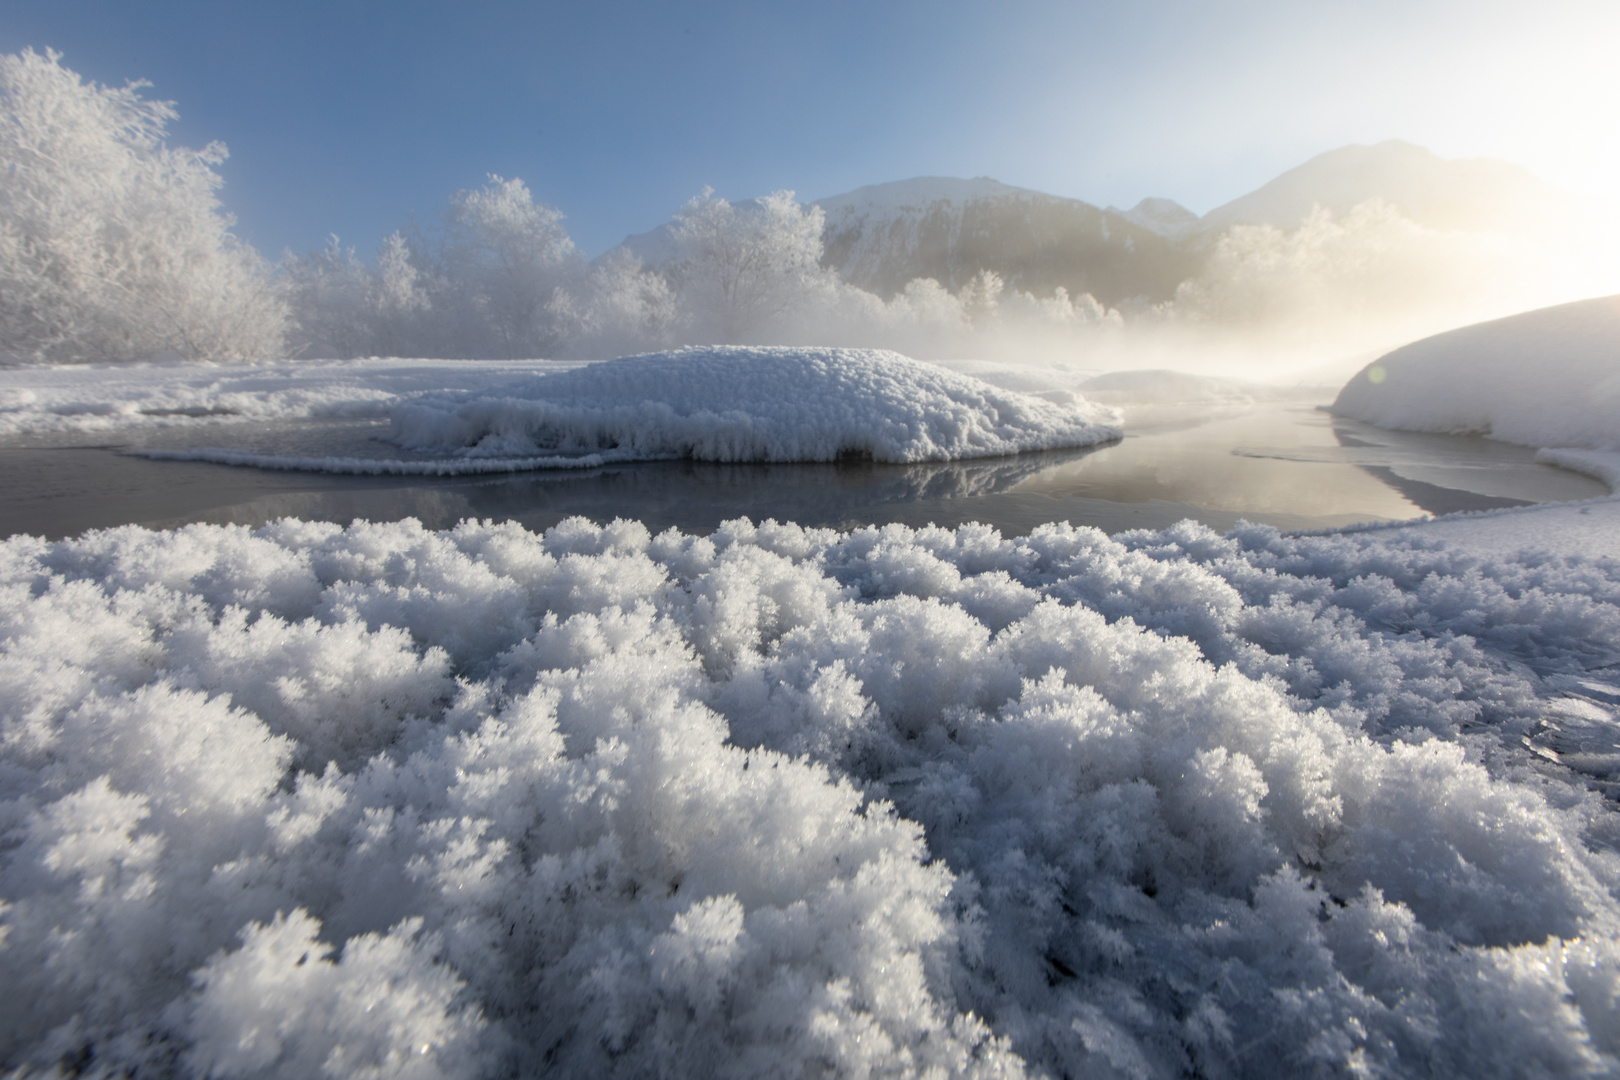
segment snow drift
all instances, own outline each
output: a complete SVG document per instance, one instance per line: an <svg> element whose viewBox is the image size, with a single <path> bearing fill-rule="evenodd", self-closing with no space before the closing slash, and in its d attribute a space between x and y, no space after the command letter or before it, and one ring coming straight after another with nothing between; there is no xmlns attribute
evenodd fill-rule
<svg viewBox="0 0 1620 1080"><path fill-rule="evenodd" d="M1486 559L1409 533L1290 538L1256 526L1223 538L1193 524L1114 537L1057 524L1011 540L986 527L828 531L734 521L707 538L571 520L541 535L478 521L435 534L414 523L110 530L55 544L20 536L0 544L0 869L0 1065L25 1071L166 1076L1020 1076L1581 1075L1615 1069L1620 1043L1620 825L1597 788L1606 758L1537 749L1547 724L1586 741L1619 728L1620 566L1611 558Z"/></svg>
<svg viewBox="0 0 1620 1080"><path fill-rule="evenodd" d="M0 369L0 438L206 425L218 427L239 423L343 419L386 419L394 405L406 397L431 392L445 393L508 381L523 372L569 366L553 362L485 362L370 358L350 361L285 361L252 365L153 364L28 366Z"/></svg>
<svg viewBox="0 0 1620 1080"><path fill-rule="evenodd" d="M1620 295L1556 306L1446 332L1397 349L1366 367L1343 388L1331 408L1335 413L1386 427L1405 430L1481 434L1504 441L1544 448L1620 449Z"/></svg>
<svg viewBox="0 0 1620 1080"><path fill-rule="evenodd" d="M886 462L942 461L1089 445L1120 437L1113 412L1080 399L1063 405L1004 389L887 351L848 349L708 347L622 358L463 393L423 397L400 404L393 411L394 439L407 449L467 457L524 458L553 453L601 454L614 460L681 458L726 462L831 461L848 454Z"/></svg>

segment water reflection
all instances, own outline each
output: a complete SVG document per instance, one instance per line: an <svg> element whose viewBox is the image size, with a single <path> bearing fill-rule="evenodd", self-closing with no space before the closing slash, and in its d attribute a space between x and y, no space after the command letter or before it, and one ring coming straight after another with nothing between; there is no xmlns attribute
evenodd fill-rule
<svg viewBox="0 0 1620 1080"><path fill-rule="evenodd" d="M873 464L733 465L663 462L604 466L591 470L451 478L330 476L141 458L136 451L222 445L266 455L400 457L400 450L378 440L387 426L363 421L188 427L146 434L117 445L85 445L66 438L0 446L0 524L5 534L24 532L58 537L126 522L165 528L196 521L256 525L285 516L341 522L415 517L431 528L447 527L466 517L510 519L540 530L572 515L640 518L655 532L671 526L700 533L741 515L841 528L888 523L955 525L986 520L1010 536L1059 519L1115 531L1136 527L1161 528L1188 516L1224 530L1243 518L1289 528L1314 528L1607 494L1607 488L1592 479L1533 462L1531 451L1477 438L1397 434L1338 419L1299 403L1264 403L1241 409L1159 408L1128 416L1127 438L1104 447L963 462L908 466Z"/></svg>

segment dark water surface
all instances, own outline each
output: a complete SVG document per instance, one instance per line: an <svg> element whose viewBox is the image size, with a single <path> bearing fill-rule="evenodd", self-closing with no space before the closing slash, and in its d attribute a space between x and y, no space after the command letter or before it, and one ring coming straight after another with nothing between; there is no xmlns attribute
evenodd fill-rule
<svg viewBox="0 0 1620 1080"><path fill-rule="evenodd" d="M0 535L26 533L58 538L125 523L164 528L195 522L260 524L286 516L341 522L415 517L431 528L447 527L466 517L510 519L539 530L570 516L641 518L655 533L670 526L702 534L739 515L843 528L897 522L911 525L989 522L1010 536L1061 519L1110 531L1163 527L1189 516L1222 531L1245 519L1298 530L1605 495L1609 489L1595 480L1532 461L1533 451L1476 437L1401 434L1331 417L1307 402L1229 408L1167 407L1127 411L1127 438L1103 447L955 463L908 466L876 464L727 465L687 462L636 463L583 470L449 478L339 476L143 458L137 450L224 446L265 454L394 458L408 456L382 441L388 425L365 421L198 425L104 436L38 438L0 442Z"/></svg>

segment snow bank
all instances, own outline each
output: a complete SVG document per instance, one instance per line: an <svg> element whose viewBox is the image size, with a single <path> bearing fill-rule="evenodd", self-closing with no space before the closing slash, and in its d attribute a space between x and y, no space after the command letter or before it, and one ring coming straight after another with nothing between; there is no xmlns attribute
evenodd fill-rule
<svg viewBox="0 0 1620 1080"><path fill-rule="evenodd" d="M1620 297L1607 297L1557 306L1454 330L1407 345L1370 364L1342 389L1332 408L1335 413L1386 427L1405 430L1484 434L1503 441L1548 448L1620 449Z"/></svg>
<svg viewBox="0 0 1620 1080"><path fill-rule="evenodd" d="M1550 718L1584 738L1620 727L1620 563L1612 558L1483 559L1411 534L1289 538L1256 526L1223 538L1194 525L1114 537L1057 524L1011 540L987 528L824 531L734 521L707 538L574 520L541 535L476 521L436 534L413 523L107 531L56 544L16 537L0 545L0 946L0 1060L8 1069L164 1076L1019 1076L1574 1075L1614 1070L1620 1046L1620 831L1590 761L1536 743Z"/></svg>
<svg viewBox="0 0 1620 1080"><path fill-rule="evenodd" d="M475 457L526 457L548 452L612 454L616 459L689 458L712 461L830 461L850 453L885 462L920 462L996 456L1034 450L1092 445L1120 436L1112 412L1080 400L1066 406L1011 392L882 350L794 348L706 347L623 358L471 392L413 399L393 410L394 439L412 450Z"/></svg>
<svg viewBox="0 0 1620 1080"><path fill-rule="evenodd" d="M227 367L176 365L0 369L0 437L262 421L392 417L394 440L418 456L395 459L265 455L229 446L140 451L154 458L207 461L264 468L383 475L455 475L595 466L606 462L681 457L718 461L829 461L847 453L892 462L957 460L1094 444L1119 437L1118 415L1071 392L1049 401L877 350L707 348L594 363L373 360Z"/></svg>
<svg viewBox="0 0 1620 1080"><path fill-rule="evenodd" d="M1608 484L1613 491L1620 494L1620 451L1608 450L1592 450L1568 448L1543 448L1536 453L1537 462L1555 465L1591 476Z"/></svg>
<svg viewBox="0 0 1620 1080"><path fill-rule="evenodd" d="M201 424L331 418L385 418L400 399L415 394L458 390L508 380L518 373L572 366L549 361L491 362L374 359L350 361L290 361L259 365L143 364L0 367L0 437L70 432L91 432Z"/></svg>

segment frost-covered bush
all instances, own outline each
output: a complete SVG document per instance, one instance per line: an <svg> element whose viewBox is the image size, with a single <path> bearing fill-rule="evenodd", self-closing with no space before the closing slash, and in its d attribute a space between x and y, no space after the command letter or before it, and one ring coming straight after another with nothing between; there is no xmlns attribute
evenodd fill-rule
<svg viewBox="0 0 1620 1080"><path fill-rule="evenodd" d="M1541 284L1522 270L1527 252L1501 234L1433 228L1415 221L1385 201L1374 199L1338 214L1319 206L1295 228L1238 224L1219 234L1200 273L1179 284L1173 300L1156 308L1150 320L1169 330L1193 331L1216 340L1234 340L1269 351L1357 352L1378 349L1522 305L1525 289Z"/></svg>
<svg viewBox="0 0 1620 1080"><path fill-rule="evenodd" d="M25 51L0 59L0 353L48 361L118 360L174 353L192 360L262 360L280 355L287 313L257 253L230 234L232 219L221 211L217 193L225 147L217 142L195 151L165 144L166 125L176 115L171 104L142 99L140 82L119 89L88 83L59 63L59 54Z"/></svg>
<svg viewBox="0 0 1620 1080"><path fill-rule="evenodd" d="M580 276L579 258L555 208L535 202L523 181L491 175L483 188L455 191L439 215L439 227L429 232L393 233L383 240L373 266L361 262L334 237L326 249L301 256L288 253L282 265L292 311L306 354L347 359L360 356L421 356L467 358L536 358L550 356L581 329L575 301L563 288Z"/></svg>
<svg viewBox="0 0 1620 1080"><path fill-rule="evenodd" d="M697 341L727 343L764 341L785 317L819 305L836 287L836 276L821 266L824 214L818 206L800 207L790 191L778 191L747 206L735 206L708 190L691 200L675 216L672 235L679 255L671 268L683 310Z"/></svg>
<svg viewBox="0 0 1620 1080"><path fill-rule="evenodd" d="M553 305L559 287L574 271L578 256L561 224L562 214L550 206L535 203L527 187L518 179L507 180L492 174L483 188L454 192L442 217L442 230L432 256L443 296L438 305L461 346L456 355L519 358L551 355L562 337Z"/></svg>
<svg viewBox="0 0 1620 1080"><path fill-rule="evenodd" d="M108 531L57 544L19 537L0 545L0 909L0 1065L32 1071L221 1077L580 1075L1552 1076L1612 1072L1620 1042L1614 811L1519 741L1574 674L1595 686L1620 647L1620 567L1611 560L1491 562L1377 534L1293 539L1256 527L1223 538L1196 526L1116 537L1057 525L1011 540L986 527L825 531L734 521L707 538L572 520L538 536L506 523L428 533L415 523Z"/></svg>
<svg viewBox="0 0 1620 1080"><path fill-rule="evenodd" d="M589 273L564 294L560 305L572 318L566 332L568 354L603 359L666 348L675 343L680 314L675 294L665 276L644 267L640 260L621 248L611 251L598 260Z"/></svg>
<svg viewBox="0 0 1620 1080"><path fill-rule="evenodd" d="M374 268L359 262L352 248L343 248L334 235L325 249L302 256L287 256L282 263L283 284L302 339L300 346L304 355L349 359L362 356L422 355L433 350L421 347L433 337L433 308L428 289L428 275L413 261L408 241L400 231L386 237L379 248Z"/></svg>

